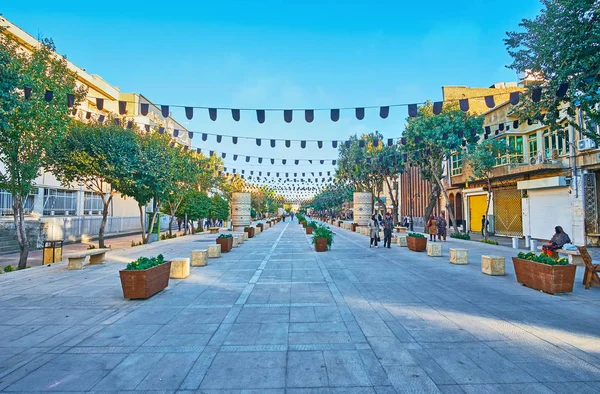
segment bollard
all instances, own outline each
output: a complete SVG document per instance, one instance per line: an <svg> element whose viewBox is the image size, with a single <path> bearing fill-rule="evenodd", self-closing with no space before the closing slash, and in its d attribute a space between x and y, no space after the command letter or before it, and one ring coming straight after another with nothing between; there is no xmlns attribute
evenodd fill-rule
<svg viewBox="0 0 600 394"><path fill-rule="evenodd" d="M538 241L532 239L530 242L530 251L537 253L537 251Z"/></svg>
<svg viewBox="0 0 600 394"><path fill-rule="evenodd" d="M531 236L530 235L526 235L528 236L525 236L525 247L528 248L530 247Z"/></svg>
<svg viewBox="0 0 600 394"><path fill-rule="evenodd" d="M518 237L512 237L512 248L517 249L518 249L519 245L519 241Z"/></svg>

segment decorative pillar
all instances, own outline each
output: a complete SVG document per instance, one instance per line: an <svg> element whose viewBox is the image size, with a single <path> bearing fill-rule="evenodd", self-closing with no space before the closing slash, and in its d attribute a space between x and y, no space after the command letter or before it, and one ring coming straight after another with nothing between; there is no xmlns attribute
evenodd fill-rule
<svg viewBox="0 0 600 394"><path fill-rule="evenodd" d="M373 201L372 193L368 192L354 192L353 197L354 221L356 223L360 226L367 226L372 215L372 199Z"/></svg>
<svg viewBox="0 0 600 394"><path fill-rule="evenodd" d="M32 216L38 218L42 216L43 216L44 204L44 188L42 187L38 187L37 192L37 193L34 197L34 202L32 212Z"/></svg>
<svg viewBox="0 0 600 394"><path fill-rule="evenodd" d="M251 193L234 192L232 195L232 221L233 231L243 232L245 227L250 225L251 203Z"/></svg>

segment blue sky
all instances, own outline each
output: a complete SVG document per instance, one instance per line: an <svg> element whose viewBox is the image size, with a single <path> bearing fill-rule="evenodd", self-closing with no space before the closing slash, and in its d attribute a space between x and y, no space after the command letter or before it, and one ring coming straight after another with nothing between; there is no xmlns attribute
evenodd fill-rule
<svg viewBox="0 0 600 394"><path fill-rule="evenodd" d="M53 37L59 51L79 66L99 75L124 91L142 93L156 103L253 108L330 108L417 102L441 99L441 85L489 86L496 82L516 80L516 75L504 66L510 62L502 41L507 30L516 30L521 19L534 17L540 10L539 0L472 1L452 2L437 0L403 2L395 1L223 1L136 2L116 1L88 2L31 0L26 2L4 2L1 13L33 36ZM401 135L407 108L392 109L387 120L378 119L378 111L368 112L364 121L357 121L352 112L343 113L338 123L329 122L327 112L316 113L314 123L306 124L301 113L294 113L296 121L286 124L281 113L267 113L267 123L259 125L254 113L242 113L242 122L232 122L229 114L220 114L220 121L210 122L206 113L197 113L195 119L187 124L183 114L173 112L177 118L192 130L233 135L299 139L345 139L351 134L378 130L387 138ZM336 152L331 149L277 148L219 144L195 139L195 144L207 149L268 157L309 158L336 158Z"/></svg>

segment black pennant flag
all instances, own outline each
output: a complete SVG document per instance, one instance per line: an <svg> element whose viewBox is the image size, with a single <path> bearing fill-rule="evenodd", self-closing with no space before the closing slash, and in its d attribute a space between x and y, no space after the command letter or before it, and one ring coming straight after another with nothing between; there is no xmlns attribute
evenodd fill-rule
<svg viewBox="0 0 600 394"><path fill-rule="evenodd" d="M393 143L393 139L389 138L391 139L388 139L388 146L393 146L394 142Z"/></svg>
<svg viewBox="0 0 600 394"><path fill-rule="evenodd" d="M389 113L389 106L384 106L380 107L380 116L382 119L386 119L388 117Z"/></svg>
<svg viewBox="0 0 600 394"><path fill-rule="evenodd" d="M337 160L332 160L332 165L334 165L335 166L337 162Z"/></svg>
<svg viewBox="0 0 600 394"><path fill-rule="evenodd" d="M306 141L301 141L301 148L304 148L302 149L306 148Z"/></svg>
<svg viewBox="0 0 600 394"><path fill-rule="evenodd" d="M215 108L209 108L209 117L212 121L216 121L217 119L217 109Z"/></svg>
<svg viewBox="0 0 600 394"><path fill-rule="evenodd" d="M118 104L119 113L120 115L124 115L126 112L126 110L127 102L123 101L119 101Z"/></svg>
<svg viewBox="0 0 600 394"><path fill-rule="evenodd" d="M276 145L276 140L272 139L270 141L270 146L274 148Z"/></svg>
<svg viewBox="0 0 600 394"><path fill-rule="evenodd" d="M208 134L204 133L202 135L202 140L205 141L207 140L207 135Z"/></svg>
<svg viewBox="0 0 600 394"><path fill-rule="evenodd" d="M159 127L158 132L159 134L163 134L165 130L164 127Z"/></svg>
<svg viewBox="0 0 600 394"><path fill-rule="evenodd" d="M53 91L49 90L47 90L46 89L44 98L46 102L48 102L52 101L53 97Z"/></svg>
<svg viewBox="0 0 600 394"><path fill-rule="evenodd" d="M196 151L197 154L200 154L201 152L201 148L197 148ZM224 170L226 171L226 167Z"/></svg>
<svg viewBox="0 0 600 394"><path fill-rule="evenodd" d="M250 156L246 156L246 157L245 161L248 162L250 162Z"/></svg>
<svg viewBox="0 0 600 394"><path fill-rule="evenodd" d="M98 109L98 110L102 110L104 106L104 99L100 98L96 98L96 105Z"/></svg>
<svg viewBox="0 0 600 394"><path fill-rule="evenodd" d="M332 121L336 122L339 120L340 116L340 110L338 109L331 109L330 113L330 117Z"/></svg>
<svg viewBox="0 0 600 394"><path fill-rule="evenodd" d="M363 120L364 118L365 111L364 108L356 108L355 111L356 118L359 120Z"/></svg>
<svg viewBox="0 0 600 394"><path fill-rule="evenodd" d="M233 144L237 144L238 142L238 137L232 137L232 142Z"/></svg>
<svg viewBox="0 0 600 394"><path fill-rule="evenodd" d="M238 157L238 155L236 154L233 155L233 160L236 161L237 161Z"/></svg>
<svg viewBox="0 0 600 394"><path fill-rule="evenodd" d="M75 96L72 94L67 94L67 104L68 108L72 108L74 105L75 100Z"/></svg>
<svg viewBox="0 0 600 394"><path fill-rule="evenodd" d="M161 113L163 117L167 118L169 115L169 106L167 105L161 105Z"/></svg>
<svg viewBox="0 0 600 394"><path fill-rule="evenodd" d="M492 95L488 95L490 96L485 96L484 99L485 103L488 108L493 108L495 107L495 103L494 96Z"/></svg>
<svg viewBox="0 0 600 394"><path fill-rule="evenodd" d="M379 145L379 139L374 139L372 142L373 147L378 147Z"/></svg>
<svg viewBox="0 0 600 394"><path fill-rule="evenodd" d="M274 165L275 161L275 159L270 159L272 165Z"/></svg>
<svg viewBox="0 0 600 394"><path fill-rule="evenodd" d="M312 110L305 110L305 118L306 122L311 123L314 119L314 111Z"/></svg>
<svg viewBox="0 0 600 394"><path fill-rule="evenodd" d="M290 148L291 145L291 141L290 140L286 140L285 142L285 146L288 148Z"/></svg>
<svg viewBox="0 0 600 394"><path fill-rule="evenodd" d="M226 157L226 153L222 153L221 156L224 160Z"/></svg>
<svg viewBox="0 0 600 394"><path fill-rule="evenodd" d="M193 107L185 107L185 111L186 117L188 120L192 120L193 116Z"/></svg>
<svg viewBox="0 0 600 394"><path fill-rule="evenodd" d="M466 97L465 99L460 99L459 102L460 108L463 112L467 112L469 109L469 101Z"/></svg>
<svg viewBox="0 0 600 394"><path fill-rule="evenodd" d="M293 118L293 111L291 110L284 110L284 119L286 123L291 123Z"/></svg>
<svg viewBox="0 0 600 394"><path fill-rule="evenodd" d="M178 129L174 129L173 133L173 137L178 137L179 133L179 130Z"/></svg>
<svg viewBox="0 0 600 394"><path fill-rule="evenodd" d="M24 95L25 99L29 99L31 95L32 89L32 87L30 86L24 86Z"/></svg>
<svg viewBox="0 0 600 394"><path fill-rule="evenodd" d="M217 143L221 143L222 139L222 136L221 135L217 135L216 137L216 141Z"/></svg>
<svg viewBox="0 0 600 394"><path fill-rule="evenodd" d="M408 113L409 117L416 117L418 113L418 111L417 104L409 104L408 107Z"/></svg>
<svg viewBox="0 0 600 394"><path fill-rule="evenodd" d="M261 164L262 164L263 158L258 158L258 163Z"/></svg>
<svg viewBox="0 0 600 394"><path fill-rule="evenodd" d="M565 96L569 86L569 83L561 83L556 91L556 96L560 98L562 98Z"/></svg>
<svg viewBox="0 0 600 394"><path fill-rule="evenodd" d="M332 146L333 148L337 148L338 146L338 141L332 141Z"/></svg>
<svg viewBox="0 0 600 394"><path fill-rule="evenodd" d="M345 144L346 148L350 148L351 144L351 142L352 141L349 140L345 141Z"/></svg>
<svg viewBox="0 0 600 394"><path fill-rule="evenodd" d="M286 159L283 159L281 160L283 165L286 165L287 161Z"/></svg>
<svg viewBox="0 0 600 394"><path fill-rule="evenodd" d="M194 133L190 131L189 133L188 131L188 137L189 139L193 139Z"/></svg>
<svg viewBox="0 0 600 394"><path fill-rule="evenodd" d="M295 160L295 165L298 165L299 164L299 160Z"/></svg>
<svg viewBox="0 0 600 394"><path fill-rule="evenodd" d="M262 142L261 139L257 138L256 140L256 144L257 146L261 146Z"/></svg>
<svg viewBox="0 0 600 394"><path fill-rule="evenodd" d="M362 148L365 146L365 141L362 139L360 139L359 142L359 147Z"/></svg>
<svg viewBox="0 0 600 394"><path fill-rule="evenodd" d="M439 115L442 111L443 106L443 102L439 101L433 103L433 112L435 115Z"/></svg>
<svg viewBox="0 0 600 394"><path fill-rule="evenodd" d="M317 141L318 148L321 149L323 146L323 142L321 141Z"/></svg>
<svg viewBox="0 0 600 394"><path fill-rule="evenodd" d="M541 98L542 89L538 87L539 88L536 88L532 89L532 101L537 103L538 102L542 99Z"/></svg>
<svg viewBox="0 0 600 394"><path fill-rule="evenodd" d="M520 95L520 93L518 92L511 92L510 95L510 103L513 105L515 105L519 103Z"/></svg>
<svg viewBox="0 0 600 394"><path fill-rule="evenodd" d="M263 110L256 110L257 116L257 121L262 124L263 123L265 122L265 111Z"/></svg>
<svg viewBox="0 0 600 394"><path fill-rule="evenodd" d="M232 116L233 120L237 122L238 121L240 120L240 110L238 109L231 109Z"/></svg>
<svg viewBox="0 0 600 394"><path fill-rule="evenodd" d="M149 111L149 104L147 103L141 103L140 106L140 111L143 116L147 116L147 115Z"/></svg>

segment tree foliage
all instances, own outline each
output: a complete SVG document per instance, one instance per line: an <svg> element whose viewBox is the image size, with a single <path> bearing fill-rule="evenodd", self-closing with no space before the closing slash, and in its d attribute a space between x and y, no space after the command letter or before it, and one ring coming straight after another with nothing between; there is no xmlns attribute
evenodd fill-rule
<svg viewBox="0 0 600 394"><path fill-rule="evenodd" d="M540 102L535 103L527 96L517 107L515 113L523 120L538 120L554 129L561 127L561 117L560 108L565 108L571 119L575 119L576 106L580 106L586 117L600 125L600 113L597 105L600 101L600 2L596 0L542 0L543 7L540 14L534 19L523 19L519 26L521 30L517 32L508 32L505 44L513 61L508 67L516 71L536 78L544 88ZM564 98L557 97L556 93L562 83L569 83L569 87ZM598 141L599 137L594 133L586 133ZM580 124L571 122L576 129L580 129Z"/></svg>

